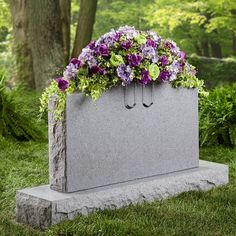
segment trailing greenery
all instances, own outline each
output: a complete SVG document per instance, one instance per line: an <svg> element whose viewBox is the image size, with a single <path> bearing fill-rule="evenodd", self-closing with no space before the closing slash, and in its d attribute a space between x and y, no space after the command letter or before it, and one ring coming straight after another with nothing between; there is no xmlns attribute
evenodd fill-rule
<svg viewBox="0 0 236 236"><path fill-rule="evenodd" d="M39 140L45 139L45 137L39 127L30 119L24 114L17 110L17 106L15 101L13 97L13 93L7 90L5 83L5 78L3 73L1 73L0 76L0 136L2 136L15 139L20 141Z"/></svg>
<svg viewBox="0 0 236 236"><path fill-rule="evenodd" d="M76 89L75 84L72 80L71 82L71 86L63 93L60 92L58 86L57 82L54 80L53 80L50 85L50 86L46 88L42 95L40 99L40 119L44 115L47 110L48 112L48 103L51 96L57 96L57 108L55 111L54 116L55 114L55 119L59 120L60 119L65 108L66 99L67 95L71 94L76 91L74 90Z"/></svg>
<svg viewBox="0 0 236 236"><path fill-rule="evenodd" d="M203 145L222 144L230 146L236 146L236 82L234 84L222 87L216 88L214 90L210 91L209 96L201 98L200 103L200 144Z"/></svg>
<svg viewBox="0 0 236 236"><path fill-rule="evenodd" d="M198 74L198 78L202 80L204 80L206 87L211 88L213 87L231 83L236 82L236 59L234 58L227 58L223 59L209 58L203 57L193 56L188 58L189 62L197 68Z"/></svg>

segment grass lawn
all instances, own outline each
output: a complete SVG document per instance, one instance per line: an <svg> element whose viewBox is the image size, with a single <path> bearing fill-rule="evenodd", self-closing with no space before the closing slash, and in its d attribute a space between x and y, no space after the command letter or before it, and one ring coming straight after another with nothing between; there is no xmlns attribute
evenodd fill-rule
<svg viewBox="0 0 236 236"><path fill-rule="evenodd" d="M22 143L16 143L0 139L0 173L1 177L0 186L0 235L14 236L35 235L57 235L61 236L66 235L70 236L75 235L163 235L236 235L236 149L232 149L221 147L214 147L201 149L201 159L215 161L228 164L230 167L230 183L226 186L217 188L208 192L190 192L171 199L135 206L131 206L116 210L108 210L102 213L96 213L86 217L80 216L73 221L61 223L62 224L49 228L46 232L41 232L15 222L15 193L17 189L44 184L48 182L47 157L47 143L38 143L34 142Z"/></svg>

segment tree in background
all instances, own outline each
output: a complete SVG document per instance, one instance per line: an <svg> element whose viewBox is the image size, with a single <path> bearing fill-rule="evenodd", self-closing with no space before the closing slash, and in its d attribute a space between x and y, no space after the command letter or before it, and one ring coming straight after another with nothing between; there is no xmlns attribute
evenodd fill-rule
<svg viewBox="0 0 236 236"><path fill-rule="evenodd" d="M70 37L71 15L71 0L10 0L11 11L12 15L14 42L14 52L16 56L17 72L18 81L24 82L31 88L38 90L42 90L49 82L50 78L54 78L58 74L60 74L60 68L63 68L70 58L70 49L71 42ZM77 30L73 48L73 55L78 56L82 49L91 39L96 11L97 0L80 0L80 12L77 26Z"/></svg>
<svg viewBox="0 0 236 236"><path fill-rule="evenodd" d="M11 13L12 17L13 29L13 36L14 40L13 45L13 51L15 55L16 61L16 72L15 77L16 81L21 82L23 82L29 85L29 87L35 89L36 87L35 83L33 65L32 52L29 45L28 38L28 25L27 8L26 4L27 0L10 0Z"/></svg>
<svg viewBox="0 0 236 236"><path fill-rule="evenodd" d="M235 35L235 17L232 13L232 10L236 8L236 1L220 0L219 1L211 0L198 1L192 0L184 0L180 1L176 0L170 0L167 2L163 0L156 0L154 5L149 10L146 18L150 26L161 31L165 36L168 34L172 36L178 41L180 45L184 45L183 47L204 56L222 57L222 48L229 44L234 33ZM232 50L227 54L232 54Z"/></svg>
<svg viewBox="0 0 236 236"><path fill-rule="evenodd" d="M72 57L74 57L78 56L84 47L88 44L92 37L94 21L95 21L95 17L97 5L97 0L80 0L80 8L78 22L77 26L76 33L73 50L72 53Z"/></svg>

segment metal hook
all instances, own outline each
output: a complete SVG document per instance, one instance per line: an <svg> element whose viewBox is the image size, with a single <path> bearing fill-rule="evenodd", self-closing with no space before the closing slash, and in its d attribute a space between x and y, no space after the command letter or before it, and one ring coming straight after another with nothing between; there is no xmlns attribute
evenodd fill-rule
<svg viewBox="0 0 236 236"><path fill-rule="evenodd" d="M145 85L142 86L142 102L143 106L147 108L151 106L152 104L153 106L153 84L152 82L151 89L151 102L148 104L147 105L144 101L144 91Z"/></svg>
<svg viewBox="0 0 236 236"><path fill-rule="evenodd" d="M135 107L136 105L136 84L134 83L133 82L134 86L133 92L134 98L134 102L132 106L131 106L128 104L126 99L127 95L127 87L129 86L125 85L124 92L124 104L127 109L131 109Z"/></svg>

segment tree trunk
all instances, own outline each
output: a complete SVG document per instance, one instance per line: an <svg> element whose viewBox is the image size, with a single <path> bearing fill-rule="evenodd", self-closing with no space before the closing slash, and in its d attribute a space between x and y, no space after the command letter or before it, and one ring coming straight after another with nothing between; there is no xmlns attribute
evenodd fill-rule
<svg viewBox="0 0 236 236"><path fill-rule="evenodd" d="M34 73L35 83L37 90L41 90L45 88L49 83L50 79L54 78L56 74L61 74L60 67L64 67L65 65L63 50L62 23L61 21L59 0L27 0L27 15L29 20L28 29L28 34L29 44L32 52Z"/></svg>
<svg viewBox="0 0 236 236"><path fill-rule="evenodd" d="M27 0L10 0L10 5L12 18L13 28L13 35L14 41L13 46L13 50L16 56L16 73L15 77L17 82L22 82L26 84L29 88L35 89L34 72L33 68L32 53L29 46L28 37L27 39L28 25L27 10L26 6Z"/></svg>
<svg viewBox="0 0 236 236"><path fill-rule="evenodd" d="M218 58L222 58L222 52L220 44L216 42L212 42L210 43L211 45L212 56Z"/></svg>
<svg viewBox="0 0 236 236"><path fill-rule="evenodd" d="M210 57L209 51L208 40L205 40L201 42L201 46L203 51L203 56L208 57Z"/></svg>
<svg viewBox="0 0 236 236"><path fill-rule="evenodd" d="M198 42L197 41L194 45L197 55L202 56L202 51L200 47Z"/></svg>
<svg viewBox="0 0 236 236"><path fill-rule="evenodd" d="M71 9L71 0L60 0L61 19L62 23L63 44L64 51L65 61L68 62L70 58L70 27Z"/></svg>
<svg viewBox="0 0 236 236"><path fill-rule="evenodd" d="M85 46L88 44L91 39L93 30L93 27L95 19L97 4L97 0L80 0L80 9L78 22L77 26L76 33L73 50L72 53L72 57L77 57Z"/></svg>

